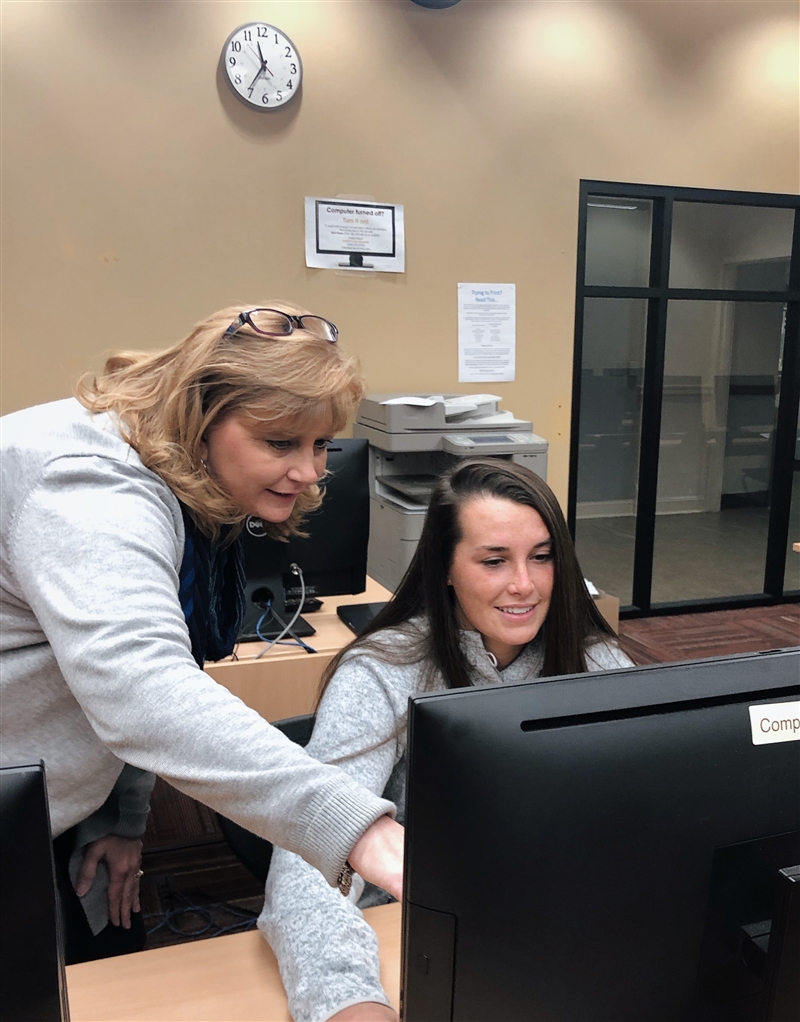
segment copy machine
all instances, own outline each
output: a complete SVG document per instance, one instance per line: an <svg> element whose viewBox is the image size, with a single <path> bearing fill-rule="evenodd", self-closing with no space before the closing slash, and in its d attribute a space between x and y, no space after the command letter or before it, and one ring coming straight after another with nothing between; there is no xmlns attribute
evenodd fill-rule
<svg viewBox="0 0 800 1022"><path fill-rule="evenodd" d="M541 477L546 479L548 442L532 432L532 422L515 418L511 412L499 410L500 397L489 394L416 394L409 395L379 394L367 396L359 407L353 435L369 441L371 507L368 574L394 592L405 573L417 546L431 492L441 473L463 458L473 456L494 456L527 466Z"/></svg>

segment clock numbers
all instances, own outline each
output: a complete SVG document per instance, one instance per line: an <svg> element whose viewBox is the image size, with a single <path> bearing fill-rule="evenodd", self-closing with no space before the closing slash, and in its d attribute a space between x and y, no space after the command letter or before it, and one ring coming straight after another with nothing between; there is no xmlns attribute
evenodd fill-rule
<svg viewBox="0 0 800 1022"><path fill-rule="evenodd" d="M301 83L302 77L302 66L299 55L288 37L273 26L260 23L250 23L241 26L230 35L223 50L223 62L229 83L236 93L247 105L260 109L280 107L294 97Z"/></svg>

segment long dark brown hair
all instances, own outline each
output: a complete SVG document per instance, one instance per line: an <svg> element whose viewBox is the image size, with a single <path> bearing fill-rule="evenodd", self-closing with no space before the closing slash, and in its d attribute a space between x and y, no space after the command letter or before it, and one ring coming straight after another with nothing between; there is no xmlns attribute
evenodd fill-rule
<svg viewBox="0 0 800 1022"><path fill-rule="evenodd" d="M530 470L510 462L487 458L465 459L443 475L434 489L416 553L393 598L361 634L330 662L323 677L320 696L343 658L350 650L374 653L389 664L406 664L424 661L423 686L427 688L433 678L440 675L449 689L471 685L469 666L461 648L454 593L447 582L455 549L461 538L459 512L467 502L480 497L496 497L529 507L540 515L551 537L554 572L554 584L548 613L544 626L544 661L542 675L548 677L587 671L585 652L593 640L617 639L589 595L560 506L550 487ZM379 633L386 629L400 626L408 634L408 642L382 642ZM415 618L426 619L422 630L408 625Z"/></svg>

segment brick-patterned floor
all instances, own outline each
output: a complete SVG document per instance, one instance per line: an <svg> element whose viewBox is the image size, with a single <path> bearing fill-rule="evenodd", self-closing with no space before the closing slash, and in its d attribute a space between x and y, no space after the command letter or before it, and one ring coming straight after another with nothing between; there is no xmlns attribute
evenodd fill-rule
<svg viewBox="0 0 800 1022"><path fill-rule="evenodd" d="M701 658L767 650L800 644L800 604L784 604L777 606L623 620L620 625L620 635L627 651L637 663L643 664Z"/></svg>

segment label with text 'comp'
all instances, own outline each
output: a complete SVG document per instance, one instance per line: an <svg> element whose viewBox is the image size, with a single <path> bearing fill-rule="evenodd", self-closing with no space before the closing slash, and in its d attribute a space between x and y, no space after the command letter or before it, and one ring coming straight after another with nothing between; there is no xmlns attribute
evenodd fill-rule
<svg viewBox="0 0 800 1022"><path fill-rule="evenodd" d="M758 745L792 741L800 741L800 701L793 701L771 704L766 704L749 707L752 738L753 744Z"/></svg>

